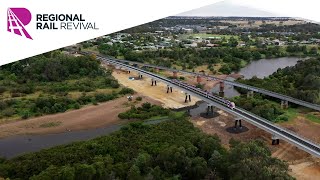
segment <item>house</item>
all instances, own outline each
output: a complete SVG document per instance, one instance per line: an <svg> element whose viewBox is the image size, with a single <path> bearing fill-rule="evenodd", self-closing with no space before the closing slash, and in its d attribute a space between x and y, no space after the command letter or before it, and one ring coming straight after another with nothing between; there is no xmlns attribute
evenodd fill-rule
<svg viewBox="0 0 320 180"><path fill-rule="evenodd" d="M194 42L190 44L184 44L185 47L192 47L190 48L194 47L197 47L198 46L197 43Z"/></svg>
<svg viewBox="0 0 320 180"><path fill-rule="evenodd" d="M212 44L210 43L205 45L208 47L218 47L220 45L218 44Z"/></svg>

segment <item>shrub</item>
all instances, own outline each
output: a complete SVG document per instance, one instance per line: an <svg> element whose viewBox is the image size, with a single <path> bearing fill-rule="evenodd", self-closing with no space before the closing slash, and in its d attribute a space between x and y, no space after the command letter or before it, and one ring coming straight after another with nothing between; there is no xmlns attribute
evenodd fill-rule
<svg viewBox="0 0 320 180"><path fill-rule="evenodd" d="M0 110L3 110L8 107L8 106L7 102L3 101L0 101Z"/></svg>
<svg viewBox="0 0 320 180"><path fill-rule="evenodd" d="M15 110L12 108L8 108L4 110L3 110L2 114L7 117L10 117L14 115L15 114Z"/></svg>
<svg viewBox="0 0 320 180"><path fill-rule="evenodd" d="M123 95L128 94L134 94L134 90L130 88L125 88L127 87L123 88L122 88L120 92L118 93Z"/></svg>
<svg viewBox="0 0 320 180"><path fill-rule="evenodd" d="M141 98L140 96L135 99L138 101L142 101L142 96Z"/></svg>
<svg viewBox="0 0 320 180"><path fill-rule="evenodd" d="M76 102L73 107L75 109L80 109L80 104L77 102Z"/></svg>
<svg viewBox="0 0 320 180"><path fill-rule="evenodd" d="M276 117L276 121L287 121L290 119L286 116L282 115L277 118Z"/></svg>
<svg viewBox="0 0 320 180"><path fill-rule="evenodd" d="M28 111L25 111L23 112L21 117L23 118L21 119L28 119L31 115L32 114Z"/></svg>
<svg viewBox="0 0 320 180"><path fill-rule="evenodd" d="M4 93L7 89L5 87L1 86L0 87L0 94Z"/></svg>
<svg viewBox="0 0 320 180"><path fill-rule="evenodd" d="M11 93L11 97L13 98L17 97L21 97L21 93Z"/></svg>

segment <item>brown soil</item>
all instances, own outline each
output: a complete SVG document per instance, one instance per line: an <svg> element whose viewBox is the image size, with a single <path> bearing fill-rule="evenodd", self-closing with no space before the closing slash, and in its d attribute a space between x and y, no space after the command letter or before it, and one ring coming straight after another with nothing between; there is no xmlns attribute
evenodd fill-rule
<svg viewBox="0 0 320 180"><path fill-rule="evenodd" d="M320 128L320 124L310 121L301 116L299 116L294 120L289 122L281 123L281 126L285 127L285 128L290 130L315 142L320 143L320 134L319 130Z"/></svg>
<svg viewBox="0 0 320 180"><path fill-rule="evenodd" d="M113 71L113 76L123 85L129 87L137 92L156 100L161 102L163 107L170 108L180 108L192 105L194 105L199 99L195 97L191 97L192 101L190 102L185 103L184 100L185 100L185 96L184 92L178 89L173 89L173 93L166 93L167 91L167 85L161 82L157 82L157 86L151 86L151 79L147 77L143 77L142 79L137 79L138 75L137 73L133 72L129 74L125 72L118 70ZM133 77L136 79L134 80L130 80L129 77Z"/></svg>
<svg viewBox="0 0 320 180"><path fill-rule="evenodd" d="M313 157L307 153L288 143L280 139L280 145L274 146L271 145L271 135L268 133L242 120L242 125L248 128L248 131L237 134L230 133L225 130L228 128L234 126L234 120L232 116L227 114L220 110L218 110L220 115L214 118L208 119L200 117L191 119L192 123L206 133L211 134L217 134L220 138L223 145L228 148L229 146L229 140L232 138L246 142L247 141L255 139L260 139L266 142L271 150L272 156L287 161L289 164L290 174L298 179L320 179L320 159ZM315 130L320 127L319 125L306 120L296 119L297 123L292 124L284 125L290 128L293 127L302 131L296 131L300 133L304 136L310 135L314 132L313 137L318 137L319 133ZM311 122L314 125L310 125ZM307 132L310 130L312 132Z"/></svg>
<svg viewBox="0 0 320 180"><path fill-rule="evenodd" d="M112 124L124 122L118 118L118 114L130 108L130 104L134 104L138 105L144 102L150 102L154 104L160 105L161 103L148 97L143 97L143 101L134 103L133 101L129 103L126 97L123 97L118 99L111 101L99 104L95 106L90 106L84 107L78 110L74 110L63 113L56 114L52 115L48 115L31 119L18 121L0 125L0 138L16 135L27 134L41 134L58 133L71 130L71 131L95 128ZM144 95L137 94L136 96L142 96Z"/></svg>
<svg viewBox="0 0 320 180"><path fill-rule="evenodd" d="M226 131L227 128L234 127L234 118L233 116L226 113L224 111L218 110L219 116L212 118L209 119L201 117L193 118L191 120L194 125L199 128L203 131L208 134L217 134L221 140L222 144L226 147L230 146L229 145L229 140L232 138L238 140L245 141L249 141L255 139L270 140L269 143L271 143L271 135L267 133L262 130L257 128L249 123L245 122L247 121L242 121L242 126L246 127L250 130L238 134L232 133L230 133Z"/></svg>

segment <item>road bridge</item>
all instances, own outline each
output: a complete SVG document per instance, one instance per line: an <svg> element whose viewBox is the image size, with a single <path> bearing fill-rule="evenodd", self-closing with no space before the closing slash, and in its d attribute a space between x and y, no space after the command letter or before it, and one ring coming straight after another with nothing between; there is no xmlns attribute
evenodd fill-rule
<svg viewBox="0 0 320 180"><path fill-rule="evenodd" d="M189 95L191 95L203 100L209 104L211 104L220 109L225 111L254 125L270 133L275 137L280 138L317 157L320 157L320 148L319 144L315 143L288 130L274 124L267 120L256 115L241 108L237 107L233 108L229 108L227 104L226 105L226 100L218 96L213 95L200 89L177 80L170 80L158 75L139 68L128 65L118 61L100 56L96 56L97 59L115 66L119 66L131 71L135 71L143 75L151 78L158 81L165 83L171 87L181 89ZM273 143L278 141L273 138Z"/></svg>

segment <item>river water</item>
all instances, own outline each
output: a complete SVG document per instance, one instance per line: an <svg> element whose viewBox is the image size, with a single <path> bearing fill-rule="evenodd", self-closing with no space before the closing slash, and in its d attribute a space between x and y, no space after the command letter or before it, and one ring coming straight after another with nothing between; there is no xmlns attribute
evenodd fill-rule
<svg viewBox="0 0 320 180"><path fill-rule="evenodd" d="M262 78L267 77L275 72L280 68L281 69L287 67L294 66L300 59L301 58L293 57L284 57L280 58L266 59L262 59L255 61L253 61L239 71L238 73L242 75L244 79L250 79L255 76L262 79ZM225 84L225 97L229 98L233 97L238 96L240 95L238 91L233 88L235 87ZM212 92L217 93L219 92L219 84L212 89ZM228 76L227 80L233 81L236 79L229 77Z"/></svg>
<svg viewBox="0 0 320 180"><path fill-rule="evenodd" d="M261 59L257 61L253 61L245 67L241 69L238 73L244 76L244 79L250 79L255 76L261 79L265 77L267 77L275 72L280 68L280 69L296 65L300 58L294 57L282 57L284 58L265 59Z"/></svg>
<svg viewBox="0 0 320 180"><path fill-rule="evenodd" d="M67 144L73 142L93 139L100 136L107 135L118 130L125 125L122 124L118 124L94 129L85 130L81 130L72 132L66 132L54 134L38 135L22 135L16 136L0 139L0 156L7 158L11 158L23 154L30 152L34 152L59 145ZM161 120L147 121L143 124L155 124L164 121L165 120Z"/></svg>
<svg viewBox="0 0 320 180"><path fill-rule="evenodd" d="M103 135L107 135L120 129L124 125L111 125L111 126L94 129L78 131L70 132L66 132L57 134L37 135L26 135L16 136L0 139L0 156L8 158L11 158L25 153L38 151L42 149L48 148L59 145L66 144L73 142L92 139ZM256 75L259 79L260 78L266 77L277 71L278 68L283 68L289 66L294 66L300 58L278 58L274 59L263 59L256 61L252 62L238 72L243 75L245 79L249 79ZM200 113L205 112L207 105L206 103L199 103L197 106L190 108L190 115L194 117L200 115ZM240 95L232 86L226 85L225 84L225 97L232 97ZM164 120L154 121L146 122L146 124L153 124L158 123ZM219 90L219 86L217 86L211 91L216 92L220 91ZM232 78L226 78L229 80L235 80Z"/></svg>

